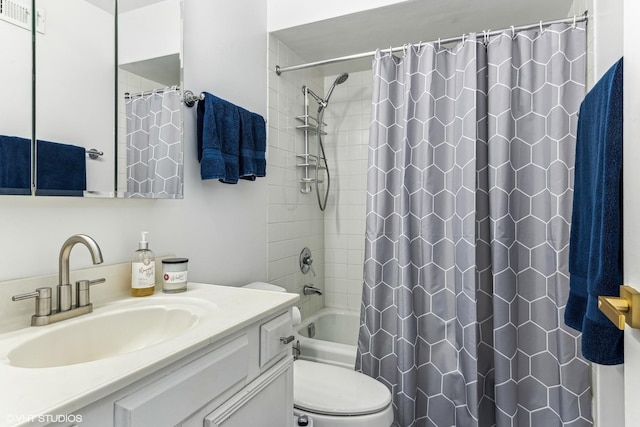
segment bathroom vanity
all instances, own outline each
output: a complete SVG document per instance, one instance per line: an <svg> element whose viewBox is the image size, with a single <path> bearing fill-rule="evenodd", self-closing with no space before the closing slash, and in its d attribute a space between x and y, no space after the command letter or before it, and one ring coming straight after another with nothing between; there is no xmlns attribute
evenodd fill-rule
<svg viewBox="0 0 640 427"><path fill-rule="evenodd" d="M160 293L144 298L125 297L94 304L94 313L43 327L22 327L0 333L0 383L5 384L0 391L0 426L36 425L69 426L183 426L232 427L249 425L258 418L263 426L291 426L293 401L293 362L289 338L292 334L291 309L298 295L221 286L189 283L187 292L170 296Z"/></svg>

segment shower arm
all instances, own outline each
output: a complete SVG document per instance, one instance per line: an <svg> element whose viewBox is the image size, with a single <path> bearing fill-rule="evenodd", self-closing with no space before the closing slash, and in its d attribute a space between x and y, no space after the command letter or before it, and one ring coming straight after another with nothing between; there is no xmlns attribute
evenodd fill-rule
<svg viewBox="0 0 640 427"><path fill-rule="evenodd" d="M314 98L319 105L321 109L326 108L327 106L327 101L323 99L306 86L303 86L303 90Z"/></svg>

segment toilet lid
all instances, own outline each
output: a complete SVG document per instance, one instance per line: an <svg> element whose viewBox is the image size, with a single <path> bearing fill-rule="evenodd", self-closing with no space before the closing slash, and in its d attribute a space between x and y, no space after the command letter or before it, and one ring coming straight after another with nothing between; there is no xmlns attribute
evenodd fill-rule
<svg viewBox="0 0 640 427"><path fill-rule="evenodd" d="M361 373L333 365L302 360L295 360L294 365L294 406L299 409L319 414L332 415L362 415L378 412L386 408L391 403L391 393L383 384Z"/></svg>

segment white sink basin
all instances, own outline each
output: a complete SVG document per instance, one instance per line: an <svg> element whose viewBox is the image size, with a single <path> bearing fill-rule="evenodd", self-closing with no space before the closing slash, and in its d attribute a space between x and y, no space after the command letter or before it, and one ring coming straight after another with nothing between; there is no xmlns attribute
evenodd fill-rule
<svg viewBox="0 0 640 427"><path fill-rule="evenodd" d="M103 359L139 350L172 339L194 326L203 313L197 306L162 304L123 308L103 313L93 313L43 328L48 328L18 345L7 353L6 359L11 366L26 368L44 368L71 365Z"/></svg>

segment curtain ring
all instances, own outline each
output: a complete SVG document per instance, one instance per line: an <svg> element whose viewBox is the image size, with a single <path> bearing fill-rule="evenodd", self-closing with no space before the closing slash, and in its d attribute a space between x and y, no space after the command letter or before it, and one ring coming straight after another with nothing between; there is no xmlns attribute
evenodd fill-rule
<svg viewBox="0 0 640 427"><path fill-rule="evenodd" d="M442 49L441 48L441 38L438 38L438 50Z"/></svg>
<svg viewBox="0 0 640 427"><path fill-rule="evenodd" d="M465 42L466 34L463 34L462 37L462 44L466 43Z"/></svg>
<svg viewBox="0 0 640 427"><path fill-rule="evenodd" d="M403 49L403 56L406 56L407 54L407 46L408 48L407 44L403 44L402 51Z"/></svg>
<svg viewBox="0 0 640 427"><path fill-rule="evenodd" d="M511 28L512 32L512 38L515 38L515 28L512 24Z"/></svg>
<svg viewBox="0 0 640 427"><path fill-rule="evenodd" d="M540 21L539 26L540 30L540 34L544 33L543 32L543 25L542 21Z"/></svg>
<svg viewBox="0 0 640 427"><path fill-rule="evenodd" d="M573 21L572 29L576 29L577 21L577 16L575 15L574 14Z"/></svg>

